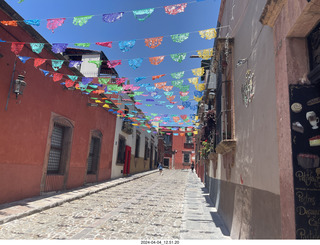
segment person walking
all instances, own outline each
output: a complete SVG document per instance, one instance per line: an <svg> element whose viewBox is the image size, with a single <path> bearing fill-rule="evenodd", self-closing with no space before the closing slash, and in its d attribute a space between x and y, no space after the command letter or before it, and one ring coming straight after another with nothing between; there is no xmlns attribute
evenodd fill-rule
<svg viewBox="0 0 320 245"><path fill-rule="evenodd" d="M159 170L159 175L163 175L162 170L163 172L163 167L160 161L158 166Z"/></svg>
<svg viewBox="0 0 320 245"><path fill-rule="evenodd" d="M194 162L192 162L191 167L192 173L194 169Z"/></svg>

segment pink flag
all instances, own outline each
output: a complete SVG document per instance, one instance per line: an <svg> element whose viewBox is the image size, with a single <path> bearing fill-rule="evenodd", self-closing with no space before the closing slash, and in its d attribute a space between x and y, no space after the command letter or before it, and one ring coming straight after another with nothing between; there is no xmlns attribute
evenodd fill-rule
<svg viewBox="0 0 320 245"><path fill-rule="evenodd" d="M111 61L107 61L107 64L109 68L113 68L117 66L117 65L121 65L121 60L113 60Z"/></svg>
<svg viewBox="0 0 320 245"><path fill-rule="evenodd" d="M183 4L178 4L167 6L164 7L166 13L170 15L175 15L179 13L184 12L184 10L187 6L187 3L181 3Z"/></svg>
<svg viewBox="0 0 320 245"><path fill-rule="evenodd" d="M112 42L96 42L96 44L102 46L110 48L112 48Z"/></svg>
<svg viewBox="0 0 320 245"><path fill-rule="evenodd" d="M52 31L53 34L55 29L63 24L66 18L57 18L53 19L47 19L47 28Z"/></svg>

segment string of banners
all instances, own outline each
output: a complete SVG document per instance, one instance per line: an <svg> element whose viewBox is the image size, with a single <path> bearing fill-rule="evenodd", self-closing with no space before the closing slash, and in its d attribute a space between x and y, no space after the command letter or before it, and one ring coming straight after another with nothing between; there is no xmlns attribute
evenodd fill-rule
<svg viewBox="0 0 320 245"><path fill-rule="evenodd" d="M28 56L19 56L19 59L24 63L29 60L34 60L34 66L38 66L42 64L47 61L51 61L52 68L56 71L60 69L64 63L68 63L69 68L80 66L84 61L75 60L62 60L54 59L36 58ZM189 52L179 53L173 54L160 56L152 57L147 58L152 65L158 65L163 62L166 56L170 56L173 61L180 63L187 57L187 53L194 52L193 51ZM126 60L126 59L122 60L89 60L85 61L87 63L94 64L98 69L101 65L106 64L108 68L115 68L115 67L123 64L122 62ZM208 49L200 50L196 51L199 57L204 60L208 60L212 57L214 52L213 48ZM134 59L127 59L129 66L134 70L138 68L143 64L144 58L136 58ZM15 55L19 55L22 49L17 50L15 45L14 49L11 46L11 50Z"/></svg>
<svg viewBox="0 0 320 245"><path fill-rule="evenodd" d="M197 77L188 78L189 83L194 85L197 91L194 91L193 99L190 99L189 93L190 85L183 85L184 81L182 78L185 72L184 71L173 73L171 73L171 77L180 80L171 81L172 85L167 85L167 82L162 82L154 83L153 86L149 83L138 84L142 80L147 78L145 77L135 77L136 85L130 84L126 84L127 78L95 77L83 77L48 71L38 67L39 64L34 66L41 71L43 75L52 77L53 81L57 82L63 79L65 80L62 84L68 88L73 87L80 89L83 93L88 94L92 92L97 94L102 93L112 94L113 93L128 93L130 97L139 96L151 96L154 98L145 100L153 103L155 99L159 99L163 96L158 93L162 89L163 93L170 104L176 104L177 102L173 100L177 97L171 90L175 87L179 89L180 100L182 101L182 105L177 105L178 109L182 110L186 108L192 109L190 100L201 101L203 94L203 90L205 90L205 83L199 83L199 77L204 74L204 67L191 69L192 73ZM152 80L160 78L167 74L158 75L152 76ZM17 57L25 64L27 61L19 56ZM145 95L143 91L138 90L143 87L147 92ZM172 109L173 105L165 105L168 109ZM143 104L136 100L135 105L141 105ZM162 102L158 102L157 106L164 106ZM147 106L152 106L152 104L144 104ZM40 59L41 63L44 59Z"/></svg>
<svg viewBox="0 0 320 245"><path fill-rule="evenodd" d="M68 47L70 43L51 43L53 44L45 43L37 43L17 42L13 42L2 40L0 38L0 42L7 43L11 43L11 49L17 56L26 44L30 45L31 50L35 53L40 54L42 51L45 45L50 45L52 52L57 53L61 53L65 51ZM133 40L119 41L118 42L119 49L123 52L127 52L131 50L135 46L137 39L131 39ZM144 39L146 46L153 49L161 45L163 40L164 36L148 38ZM91 44L95 44L99 46L107 47L108 48L112 48L113 44L113 41L109 41L105 42L85 43L73 43L74 46L87 48L91 46ZM215 28L198 31L201 37L207 39L205 40L210 40L216 37L217 33ZM187 33L182 33L178 34L170 35L172 40L177 43L181 43L189 38L189 32Z"/></svg>
<svg viewBox="0 0 320 245"><path fill-rule="evenodd" d="M132 12L135 18L139 21L143 21L147 19L154 12L156 8L164 8L165 13L169 15L176 15L184 12L188 4L188 3L180 3L182 4L178 4L152 8L148 8L136 10L128 11L124 11L118 12L99 15L86 15L82 16L70 17L73 19L72 23L76 26L82 26L88 23L89 20L96 16L101 16L103 21L107 23L112 23L119 20L123 17L125 13ZM47 28L53 32L57 28L63 25L68 17L63 18L56 18L46 19L47 23ZM31 19L27 20L23 20L24 23L35 26L40 26L41 19ZM3 20L4 21L0 21L3 25L12 26L17 26L20 20L7 21ZM205 0L196 0L189 3L194 3L203 1ZM25 0L20 0L19 3L21 3Z"/></svg>

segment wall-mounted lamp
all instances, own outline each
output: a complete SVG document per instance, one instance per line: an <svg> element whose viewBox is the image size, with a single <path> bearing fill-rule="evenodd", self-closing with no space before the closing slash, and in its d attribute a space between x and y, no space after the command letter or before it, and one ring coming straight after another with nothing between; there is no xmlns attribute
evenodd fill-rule
<svg viewBox="0 0 320 245"><path fill-rule="evenodd" d="M210 100L212 100L213 99L215 95L215 91L212 89L211 91L210 89L209 95L208 95Z"/></svg>
<svg viewBox="0 0 320 245"><path fill-rule="evenodd" d="M238 60L238 61L236 65L236 67L239 67L247 62L247 59L242 59Z"/></svg>
<svg viewBox="0 0 320 245"><path fill-rule="evenodd" d="M18 97L18 95L23 95L23 92L27 84L24 80L25 77L22 75L18 75L18 77L15 81L14 88L14 92L16 95L16 100Z"/></svg>

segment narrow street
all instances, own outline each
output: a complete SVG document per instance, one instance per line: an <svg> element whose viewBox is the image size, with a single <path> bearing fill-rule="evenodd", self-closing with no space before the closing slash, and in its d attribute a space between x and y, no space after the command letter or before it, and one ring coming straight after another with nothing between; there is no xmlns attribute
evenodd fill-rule
<svg viewBox="0 0 320 245"><path fill-rule="evenodd" d="M14 220L0 225L0 239L90 239L147 240L210 239L230 239L223 225L205 193L202 184L196 174L188 170L165 170L163 176L156 172L125 183L121 183L106 189L43 211L38 213Z"/></svg>

